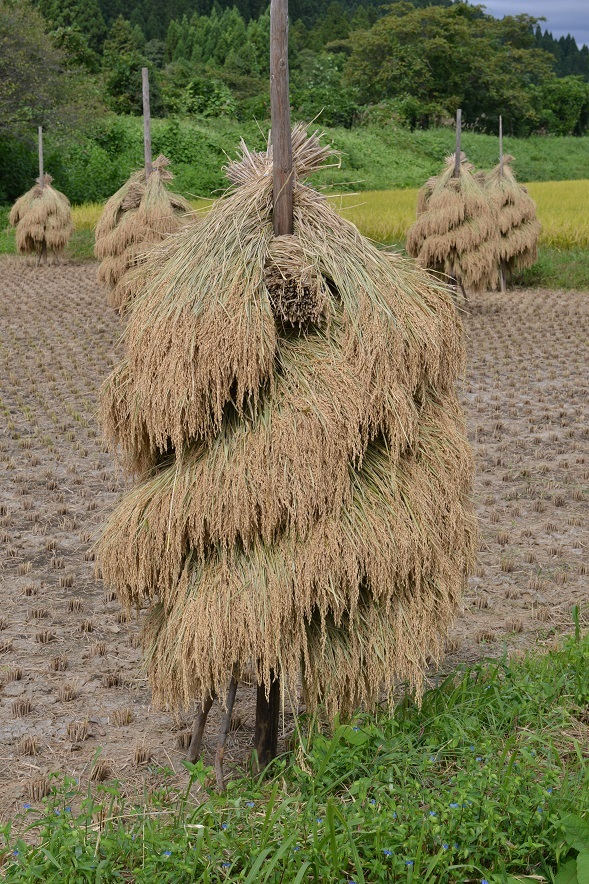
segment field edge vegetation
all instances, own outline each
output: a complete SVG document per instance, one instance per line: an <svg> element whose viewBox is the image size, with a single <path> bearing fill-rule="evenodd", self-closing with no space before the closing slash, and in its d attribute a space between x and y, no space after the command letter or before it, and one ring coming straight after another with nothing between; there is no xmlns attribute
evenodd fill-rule
<svg viewBox="0 0 589 884"><path fill-rule="evenodd" d="M589 636L581 636L578 610L574 608L575 633L549 652L485 662L458 670L426 694L420 710L405 696L392 717L385 709L375 716L360 714L351 724L336 723L328 734L315 722L300 722L295 753L277 758L267 779L245 774L232 780L225 796L214 793L210 770L201 764L188 766L188 785L179 785L170 771L160 770L160 785L135 798L127 796L123 784L113 781L84 789L73 780L56 776L50 796L25 808L1 830L2 879L8 882L43 882L63 884L131 879L136 882L206 881L287 882L435 882L474 881L514 884L519 875L534 875L537 881L583 883L582 865L589 852L589 766L584 750L589 732L586 710L589 699Z"/></svg>

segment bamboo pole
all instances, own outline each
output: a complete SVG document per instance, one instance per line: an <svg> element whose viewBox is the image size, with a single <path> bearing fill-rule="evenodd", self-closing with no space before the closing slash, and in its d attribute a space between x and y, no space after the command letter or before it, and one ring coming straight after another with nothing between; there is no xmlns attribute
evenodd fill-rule
<svg viewBox="0 0 589 884"><path fill-rule="evenodd" d="M38 126L38 146L39 168L39 180L41 191L44 186L44 169L43 146L43 133L42 126Z"/></svg>
<svg viewBox="0 0 589 884"><path fill-rule="evenodd" d="M289 94L288 37L288 0L271 0L270 11L270 84L273 172L273 228L276 236L293 234L293 173ZM256 719L254 742L260 769L264 769L277 753L280 705L280 685L278 675L272 671L270 685L257 684Z"/></svg>
<svg viewBox="0 0 589 884"><path fill-rule="evenodd" d="M462 112L459 107L456 114L456 137L455 158L454 177L459 177L460 173L461 155L461 138L462 116Z"/></svg>
<svg viewBox="0 0 589 884"><path fill-rule="evenodd" d="M149 82L148 67L142 67L142 86L143 108L144 132L144 151L146 180L152 172L151 133L150 97L149 90Z"/></svg>

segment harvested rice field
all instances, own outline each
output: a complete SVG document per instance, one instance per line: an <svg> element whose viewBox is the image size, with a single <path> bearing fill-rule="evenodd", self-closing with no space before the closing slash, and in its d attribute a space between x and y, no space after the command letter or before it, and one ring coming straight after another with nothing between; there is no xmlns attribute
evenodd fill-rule
<svg viewBox="0 0 589 884"><path fill-rule="evenodd" d="M86 782L115 775L133 788L157 782L163 768L184 776L182 761L192 718L151 710L149 691L142 671L138 621L128 620L95 571L93 543L125 482L102 442L95 415L99 385L119 357L120 320L106 306L106 295L96 282L96 264L88 263L35 268L24 259L6 258L0 262L0 296L3 318L0 328L0 783L0 816L9 816L31 793L31 782L59 769ZM589 427L586 414L589 394L589 295L570 291L520 291L473 296L465 320L469 366L461 388L476 458L476 504L481 526L479 562L449 641L444 671L463 661L551 644L556 636L571 629L574 604L586 615L589 565ZM236 726L227 746L227 766L245 758L254 733L254 690L240 687L236 707ZM209 753L217 732L213 716L206 735ZM292 716L286 715L285 736L291 731Z"/></svg>

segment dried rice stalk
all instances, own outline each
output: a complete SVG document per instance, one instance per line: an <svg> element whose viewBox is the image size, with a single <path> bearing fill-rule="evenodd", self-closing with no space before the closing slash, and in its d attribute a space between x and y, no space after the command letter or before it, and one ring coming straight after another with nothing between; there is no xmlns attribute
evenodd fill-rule
<svg viewBox="0 0 589 884"><path fill-rule="evenodd" d="M498 281L497 257L499 242L496 207L472 173L472 166L466 162L461 163L459 177L453 177L455 157L451 155L446 160L446 167L439 176L430 179L419 192L417 220L408 232L406 247L409 254L417 259L420 266L445 274L461 282L466 289L477 291L496 288Z"/></svg>
<svg viewBox="0 0 589 884"><path fill-rule="evenodd" d="M498 258L510 276L514 271L531 267L537 259L537 246L541 225L536 216L536 204L524 187L518 184L510 164L513 160L513 156L505 155L503 161L503 175L498 164L486 177L485 184L489 196L496 208L500 235Z"/></svg>
<svg viewBox="0 0 589 884"><path fill-rule="evenodd" d="M295 188L294 237L272 237L272 184L267 156L242 148L242 159L229 167L237 187L217 203L197 228L183 231L147 259L126 330L128 357L102 387L102 416L108 436L123 450L128 467L143 475L136 487L123 496L103 532L99 556L104 578L115 587L124 606L152 605L143 639L156 703L187 706L196 697L225 694L234 667L253 665L258 681L268 684L273 669L295 689L301 674L309 708L324 704L330 713L348 715L360 703L373 704L383 686L390 695L397 680L406 679L419 697L427 655L438 658L477 545L470 499L472 461L453 385L463 362L461 328L448 291L409 262L377 250L298 177ZM311 172L326 154L297 134L294 158L298 175ZM289 325L305 323L303 334Z"/></svg>
<svg viewBox="0 0 589 884"><path fill-rule="evenodd" d="M34 187L15 202L9 216L9 223L16 228L16 243L18 251L23 254L44 253L49 249L57 254L67 245L73 232L70 203L66 196L51 186L52 177L45 173L42 189L38 178Z"/></svg>
<svg viewBox="0 0 589 884"><path fill-rule="evenodd" d="M147 181L143 170L133 173L129 179L107 202L96 228L95 256L101 260L97 278L110 288L108 299L110 305L123 313L131 302L140 286L140 276L134 272L137 267L142 265L152 247L180 229L192 207L183 197L169 192L163 183L172 180L173 176L168 168L169 161L161 155L153 162L153 170Z"/></svg>

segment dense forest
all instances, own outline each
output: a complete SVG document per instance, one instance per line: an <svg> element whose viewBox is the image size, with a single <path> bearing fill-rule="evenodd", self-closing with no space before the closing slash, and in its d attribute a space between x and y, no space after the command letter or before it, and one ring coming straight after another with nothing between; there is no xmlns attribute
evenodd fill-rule
<svg viewBox="0 0 589 884"><path fill-rule="evenodd" d="M451 125L457 107L462 107L465 124L472 132L494 133L502 113L505 131L513 136L544 135L581 135L589 131L589 48L578 47L573 37L554 39L538 19L527 15L509 15L500 20L484 13L484 7L457 0L410 0L290 0L291 108L296 119L317 120L319 125L349 129L399 127L412 130ZM268 56L269 32L269 0L47 0L0 0L0 170L0 197L7 192L7 168L31 171L31 136L41 123L53 139L75 139L82 151L115 128L112 117L141 114L141 66L149 67L153 115L164 118L196 121L214 118L244 125L254 120L264 123L269 117Z"/></svg>

